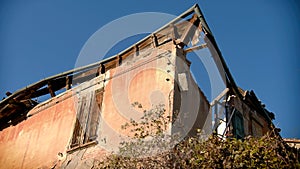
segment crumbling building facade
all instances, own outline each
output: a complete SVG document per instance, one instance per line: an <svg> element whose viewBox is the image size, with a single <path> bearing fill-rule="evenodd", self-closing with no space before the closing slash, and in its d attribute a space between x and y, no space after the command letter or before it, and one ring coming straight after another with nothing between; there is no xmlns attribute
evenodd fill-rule
<svg viewBox="0 0 300 169"><path fill-rule="evenodd" d="M166 115L171 117L168 133L181 133L184 138L196 134L196 129L201 129L208 134L215 133L223 137L233 137L242 138L248 135L262 136L274 128L272 121L274 114L266 110L253 91L245 91L238 87L229 71L211 32L197 4L177 18L117 55L111 57L93 64L71 70L42 80L12 94L0 102L0 120L1 124L0 139L0 168L53 168L57 167L68 168L76 168L84 165L92 168L96 159L103 157L107 153L113 151L120 142L120 136L126 136L130 134L121 129L121 125L132 119L139 119L144 113L131 105L138 101L146 110L160 104L164 106ZM210 103L191 74L190 69L191 62L186 57L188 53L204 49L208 49L219 70L227 87L215 98ZM34 98L49 94L50 98L41 103L35 102ZM183 124L181 128L171 124ZM202 37L203 41L194 40Z"/></svg>

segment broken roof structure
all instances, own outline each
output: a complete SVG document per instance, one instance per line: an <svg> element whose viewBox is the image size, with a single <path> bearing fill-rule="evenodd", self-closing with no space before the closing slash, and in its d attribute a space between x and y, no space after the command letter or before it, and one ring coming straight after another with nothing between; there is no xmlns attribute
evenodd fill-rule
<svg viewBox="0 0 300 169"><path fill-rule="evenodd" d="M38 104L34 99L41 96L48 95L54 97L56 92L62 89L68 90L72 88L74 85L82 83L89 80L111 68L115 67L119 64L128 56L134 53L149 47L150 46L158 46L169 41L174 41L179 47L184 48L189 43L191 38L194 36L196 29L200 29L205 35L204 39L206 43L198 46L194 46L185 50L187 53L192 51L201 49L205 47L208 47L216 64L220 74L224 74L225 79L223 79L231 93L246 101L250 105L256 108L271 122L274 117L274 115L265 109L255 95L253 91L243 91L237 86L216 43L215 39L205 20L203 15L198 5L196 4L179 16L151 34L114 56L89 65L77 68L52 76L25 87L11 94L0 102L0 117L1 129L12 124L16 124L25 119L28 112L29 111ZM182 22L182 19L187 17L191 16L186 22Z"/></svg>
<svg viewBox="0 0 300 169"><path fill-rule="evenodd" d="M77 156L81 154L80 159L97 159L107 151L102 147L111 147L113 142L118 143L119 134L128 135L128 133L120 131L122 123L129 119L124 118L124 112L138 117L141 113L132 109L130 101L143 101L147 107L149 97L156 103L165 103L165 113L173 119L168 122L170 133L184 133L183 138L197 134L195 129L201 129L209 134L215 133L223 137L231 137L242 138L248 135L261 136L275 128L272 122L274 114L268 111L252 91L245 91L237 86L197 3L185 12L162 27L116 55L101 61L58 74L39 81L11 94L0 102L0 163L7 164L6 168L28 168L45 166L67 168L70 164L74 168L79 165ZM204 94L195 81L190 71L191 62L185 56L192 51L208 49L225 85L225 89L209 103ZM46 101L39 103L34 99L43 96L50 96ZM180 128L172 124L178 124L185 126ZM192 42L201 37L203 41ZM128 77L131 81L129 86ZM124 95L125 91L130 94ZM22 157L23 161L17 160ZM111 133L117 131L116 135Z"/></svg>

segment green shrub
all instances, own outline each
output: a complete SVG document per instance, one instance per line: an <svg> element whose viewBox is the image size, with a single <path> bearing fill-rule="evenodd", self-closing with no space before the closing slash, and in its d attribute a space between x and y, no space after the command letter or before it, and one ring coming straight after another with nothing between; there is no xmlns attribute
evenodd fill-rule
<svg viewBox="0 0 300 169"><path fill-rule="evenodd" d="M130 124L123 125L123 129L131 128L135 140L122 142L119 154L112 154L107 156L105 160L100 162L99 168L185 168L300 168L299 157L299 150L289 147L279 136L270 133L260 138L256 138L249 136L241 140L230 138L222 139L215 135L210 136L207 140L203 141L199 135L195 137L185 139L175 145L174 138L170 136L168 137L164 134L162 129L165 129L168 121L164 116L165 110L161 104L153 109L144 112L145 115L139 123L131 119ZM145 137L151 137L150 141L145 141ZM159 153L153 154L152 149Z"/></svg>

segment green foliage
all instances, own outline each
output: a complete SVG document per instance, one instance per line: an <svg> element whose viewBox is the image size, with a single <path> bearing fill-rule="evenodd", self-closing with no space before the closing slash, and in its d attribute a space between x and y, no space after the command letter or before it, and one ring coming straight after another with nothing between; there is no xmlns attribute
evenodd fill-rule
<svg viewBox="0 0 300 169"><path fill-rule="evenodd" d="M190 138L185 139L178 143L174 137L166 135L163 131L166 129L169 122L169 117L164 117L165 109L160 105L148 111L144 111L144 115L141 121L137 122L132 119L130 123L123 125L123 129L130 129L134 134L134 140L124 141L120 146L120 153L107 156L105 160L101 162L99 168L300 168L299 158L300 152L287 146L279 136L268 134L260 138L256 138L248 136L242 140L232 138L222 139L217 136L213 135L204 141L200 135ZM150 136L152 139L145 139ZM154 155L153 151L157 152Z"/></svg>
<svg viewBox="0 0 300 169"><path fill-rule="evenodd" d="M139 121L132 120L131 118L130 122L123 125L120 127L124 130L128 130L134 135L126 141L121 142L119 149L119 155L122 156L137 158L143 158L156 155L165 152L174 147L177 142L174 142L177 140L174 134L173 136L167 134L167 130L170 123L170 116L166 116L166 111L163 104L156 106L149 110L150 111L143 110L143 115ZM138 108L142 109L142 106L138 102L134 102L133 107L138 106Z"/></svg>

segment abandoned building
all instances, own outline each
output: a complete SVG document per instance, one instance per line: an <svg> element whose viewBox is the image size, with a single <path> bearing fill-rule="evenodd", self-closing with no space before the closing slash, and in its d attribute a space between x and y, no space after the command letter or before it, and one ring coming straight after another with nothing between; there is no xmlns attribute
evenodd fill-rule
<svg viewBox="0 0 300 169"><path fill-rule="evenodd" d="M53 168L57 167L68 168L81 168L80 165L88 165L92 168L93 160L99 158L108 152L110 148L119 143L121 135L129 135L121 129L121 125L133 118L139 118L144 113L131 106L136 100L146 109L150 109L153 105L164 104L167 115L172 117L169 123L183 123L183 128L170 127L168 132L173 133L177 132L184 133L183 137L194 135L197 129L202 129L207 133L214 132L222 137L231 137L242 138L248 135L261 136L274 128L273 122L274 114L266 110L253 91L246 91L237 86L228 68L198 5L194 6L164 26L115 56L106 59L93 64L78 68L44 79L15 92L10 94L0 102L0 168ZM223 80L226 87L218 96L209 102L204 93L199 87L189 70L192 64L186 56L196 50L208 50L220 73L224 75ZM43 96L50 96L47 100L38 103L35 98Z"/></svg>

